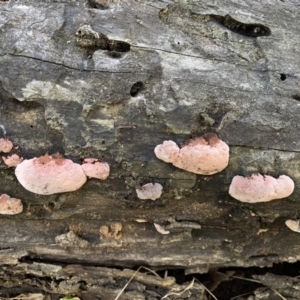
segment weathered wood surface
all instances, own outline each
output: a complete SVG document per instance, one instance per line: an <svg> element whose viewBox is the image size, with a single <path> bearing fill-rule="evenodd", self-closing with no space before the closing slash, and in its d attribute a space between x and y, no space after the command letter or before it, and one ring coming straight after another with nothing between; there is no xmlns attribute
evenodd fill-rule
<svg viewBox="0 0 300 300"><path fill-rule="evenodd" d="M0 192L22 199L25 206L24 213L14 216L1 216L0 244L2 248L14 249L1 255L3 264L17 264L19 260L25 259L105 266L131 267L139 265L148 265L155 269L184 268L186 273L205 272L212 267L241 266L266 266L276 262L299 260L299 235L288 230L284 224L285 219L299 219L300 171L300 150L299 31L300 9L298 1L193 1L94 1L100 3L67 0L61 3L38 1L0 2L0 53L1 109L0 122L17 148L12 151L27 159L48 153L59 152L79 163L84 157L96 157L106 160L111 166L111 175L107 181L90 180L77 192L45 196L36 195L27 191L18 183L13 170L1 164ZM178 143L212 130L230 145L230 164L223 172L210 176L200 176L180 170L157 159L153 151L155 146L165 140L171 139ZM288 199L253 205L238 202L228 195L228 187L234 175L248 175L257 172L277 176L284 173L295 180L296 190ZM75 32L81 24L89 24L96 31L107 35L109 39L124 41L130 44L130 52L116 52L100 49L91 54L76 43ZM158 201L140 201L135 194L135 187L150 181L162 183L165 192ZM158 234L153 224L167 225L182 225L165 235ZM69 232L73 238L56 239ZM135 219L147 219L149 223L137 223ZM103 234L102 228L108 229L108 234Z"/></svg>

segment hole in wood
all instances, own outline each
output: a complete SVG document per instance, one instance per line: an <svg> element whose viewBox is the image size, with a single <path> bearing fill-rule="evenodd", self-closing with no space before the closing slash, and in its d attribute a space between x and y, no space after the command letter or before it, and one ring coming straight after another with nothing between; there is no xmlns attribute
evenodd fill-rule
<svg viewBox="0 0 300 300"><path fill-rule="evenodd" d="M293 99L299 101L300 101L300 95L296 95L292 96Z"/></svg>
<svg viewBox="0 0 300 300"><path fill-rule="evenodd" d="M130 94L132 97L136 97L143 88L143 83L141 81L137 81L139 82L134 83L131 88L130 93Z"/></svg>
<svg viewBox="0 0 300 300"><path fill-rule="evenodd" d="M285 74L281 73L280 75L280 79L283 81L285 81L287 77Z"/></svg>
<svg viewBox="0 0 300 300"><path fill-rule="evenodd" d="M88 0L88 4L90 8L97 9L99 9L104 10L109 8L108 1L106 0Z"/></svg>
<svg viewBox="0 0 300 300"><path fill-rule="evenodd" d="M251 24L243 23L234 19L229 15L223 16L215 15L211 15L212 20L224 26L233 32L237 33L238 34L250 37L254 37L267 36L271 35L271 31L270 28L261 24Z"/></svg>

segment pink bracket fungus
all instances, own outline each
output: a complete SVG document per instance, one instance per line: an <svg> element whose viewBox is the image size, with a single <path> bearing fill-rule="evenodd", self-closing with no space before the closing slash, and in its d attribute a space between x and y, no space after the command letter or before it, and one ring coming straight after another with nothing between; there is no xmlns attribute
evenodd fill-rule
<svg viewBox="0 0 300 300"><path fill-rule="evenodd" d="M293 231L296 232L300 233L300 221L298 220L294 221L296 220L287 220L285 223L288 228Z"/></svg>
<svg viewBox="0 0 300 300"><path fill-rule="evenodd" d="M164 141L163 144L156 146L154 151L157 157L158 158L177 167L193 173L205 175L211 175L221 171L227 167L229 160L229 146L223 141L214 133L208 133L196 139L189 140L188 143L181 148L173 141Z"/></svg>
<svg viewBox="0 0 300 300"><path fill-rule="evenodd" d="M18 180L24 188L34 193L44 195L74 191L80 188L85 183L87 179L80 165L58 155L52 156L46 154L46 155L36 158L25 160L18 165L15 170L15 174Z"/></svg>
<svg viewBox="0 0 300 300"><path fill-rule="evenodd" d="M106 180L109 175L110 171L110 168L108 163L104 162L100 162L96 159L92 158L87 158L83 160L82 168L86 176L103 180Z"/></svg>
<svg viewBox="0 0 300 300"><path fill-rule="evenodd" d="M6 194L2 194L0 197L0 214L13 215L21 213L23 211L23 207L22 203L20 199L12 198L8 195Z"/></svg>
<svg viewBox="0 0 300 300"><path fill-rule="evenodd" d="M1 138L0 141L0 152L8 153L9 152L12 150L13 146L12 142L7 139Z"/></svg>
<svg viewBox="0 0 300 300"><path fill-rule="evenodd" d="M249 203L264 202L287 197L293 193L294 187L294 183L292 179L286 175L282 175L277 179L271 176L264 176L260 174L253 174L249 177L235 176L232 181L229 190L229 194L234 198L240 201Z"/></svg>
<svg viewBox="0 0 300 300"><path fill-rule="evenodd" d="M20 157L16 154L14 154L11 156L6 157L2 156L2 158L5 164L9 167L15 167L23 161L23 158Z"/></svg>
<svg viewBox="0 0 300 300"><path fill-rule="evenodd" d="M145 200L148 199L155 200L159 198L161 196L163 188L161 184L157 183L149 183L142 186L143 187L136 188L136 192L139 199Z"/></svg>

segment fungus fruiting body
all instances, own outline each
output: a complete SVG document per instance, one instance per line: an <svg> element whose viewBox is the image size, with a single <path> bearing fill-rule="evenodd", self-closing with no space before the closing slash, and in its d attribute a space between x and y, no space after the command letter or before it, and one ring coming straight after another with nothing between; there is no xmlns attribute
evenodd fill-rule
<svg viewBox="0 0 300 300"><path fill-rule="evenodd" d="M13 146L12 142L7 139L1 138L0 141L0 152L8 153L9 152L12 150Z"/></svg>
<svg viewBox="0 0 300 300"><path fill-rule="evenodd" d="M300 221L298 220L288 220L286 221L285 222L286 226L291 230L295 232L296 232L300 233L300 223L299 225Z"/></svg>
<svg viewBox="0 0 300 300"><path fill-rule="evenodd" d="M157 157L158 158L177 167L193 173L205 175L211 175L221 171L227 167L229 160L229 146L223 141L214 133L208 133L196 139L189 140L188 143L181 148L173 141L164 141L163 144L156 146L154 151Z"/></svg>
<svg viewBox="0 0 300 300"><path fill-rule="evenodd" d="M136 192L139 199L145 200L149 199L154 200L158 199L161 196L163 188L161 184L157 183L149 183L142 186L143 187L136 188Z"/></svg>
<svg viewBox="0 0 300 300"><path fill-rule="evenodd" d="M25 160L18 165L15 170L15 173L18 180L24 188L34 193L44 195L74 191L80 188L87 180L86 176L80 165L72 162L71 160L56 156L51 156L47 154L46 155L36 158Z"/></svg>
<svg viewBox="0 0 300 300"><path fill-rule="evenodd" d="M105 162L100 162L96 159L92 158L87 158L83 160L82 168L86 176L103 180L107 179L108 175L109 177L110 169L109 164Z"/></svg>
<svg viewBox="0 0 300 300"><path fill-rule="evenodd" d="M171 232L167 230L166 231L165 227L156 223L153 223L156 230L160 233L166 235L164 234L168 234Z"/></svg>
<svg viewBox="0 0 300 300"><path fill-rule="evenodd" d="M2 158L5 164L9 167L15 167L23 161L23 158L18 156L17 154L14 154L11 156L6 157L2 156Z"/></svg>
<svg viewBox="0 0 300 300"><path fill-rule="evenodd" d="M294 187L294 183L292 179L286 175L282 175L277 179L271 176L264 176L260 174L252 174L250 177L236 176L233 178L229 189L229 194L234 198L240 201L249 203L264 202L287 197L293 193Z"/></svg>
<svg viewBox="0 0 300 300"><path fill-rule="evenodd" d="M8 195L6 194L2 194L0 197L0 214L13 215L21 213L23 211L23 207L22 203L20 199L12 198Z"/></svg>

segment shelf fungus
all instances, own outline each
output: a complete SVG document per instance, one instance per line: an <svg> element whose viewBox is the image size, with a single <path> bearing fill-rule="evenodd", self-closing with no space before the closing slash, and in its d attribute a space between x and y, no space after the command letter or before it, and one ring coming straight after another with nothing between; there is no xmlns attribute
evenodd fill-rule
<svg viewBox="0 0 300 300"><path fill-rule="evenodd" d="M163 144L156 146L154 150L156 157L168 163L171 163L175 166L181 169L198 174L207 175L211 175L221 171L227 167L229 160L229 146L223 141L214 133L207 133L200 137L189 140L181 149L174 141L164 141Z"/></svg>
<svg viewBox="0 0 300 300"><path fill-rule="evenodd" d="M300 233L300 220L289 220L285 221L286 226L291 230L295 232L296 232Z"/></svg>
<svg viewBox="0 0 300 300"><path fill-rule="evenodd" d="M99 162L98 159L91 158L87 158L83 160L82 168L86 176L87 176L90 178L95 178L103 180L106 180L109 175L110 171L110 168L108 163L104 162Z"/></svg>
<svg viewBox="0 0 300 300"><path fill-rule="evenodd" d="M0 152L7 153L8 153L12 150L13 146L12 142L7 139L1 138L0 139Z"/></svg>
<svg viewBox="0 0 300 300"><path fill-rule="evenodd" d="M294 189L294 183L292 179L286 175L282 175L277 179L271 176L264 175L258 174L252 174L250 177L236 176L233 178L229 189L229 194L234 198L240 201L250 203L265 202L273 200L287 197L291 195Z"/></svg>
<svg viewBox="0 0 300 300"><path fill-rule="evenodd" d="M155 200L159 198L161 196L163 188L161 184L157 183L148 183L142 186L143 187L136 188L136 192L139 199L144 200L150 199L151 200Z"/></svg>
<svg viewBox="0 0 300 300"><path fill-rule="evenodd" d="M8 167L8 168L13 167L15 167L23 161L23 158L18 156L17 154L14 154L10 156L4 157L3 155L2 158L4 162Z"/></svg>
<svg viewBox="0 0 300 300"><path fill-rule="evenodd" d="M74 163L70 160L64 158L59 155L55 155L51 156L47 154L46 155L36 158L25 160L18 165L15 170L15 175L22 186L26 189L36 194L47 195L58 193L75 191L81 187L85 183L87 179L81 165Z"/></svg>
<svg viewBox="0 0 300 300"><path fill-rule="evenodd" d="M171 232L167 230L166 231L165 226L160 225L156 223L153 223L156 230L161 234L165 235L170 233Z"/></svg>
<svg viewBox="0 0 300 300"><path fill-rule="evenodd" d="M11 198L10 196L6 194L2 194L0 197L0 214L11 215L13 215L21 213L23 210L23 205L20 199L15 198Z"/></svg>

